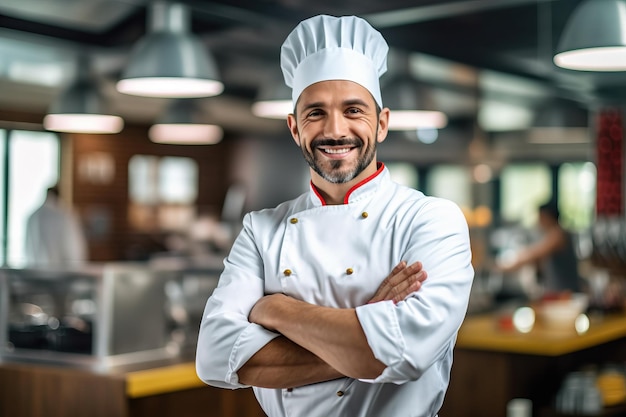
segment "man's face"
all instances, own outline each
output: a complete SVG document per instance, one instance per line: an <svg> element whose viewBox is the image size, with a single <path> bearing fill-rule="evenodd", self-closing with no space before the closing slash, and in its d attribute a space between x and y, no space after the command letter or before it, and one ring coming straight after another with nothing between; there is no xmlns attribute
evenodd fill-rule
<svg viewBox="0 0 626 417"><path fill-rule="evenodd" d="M289 117L288 123L295 141L299 145L308 164L318 175L327 181L337 184L350 182L364 172L369 175L375 171L376 167L375 159L377 142L382 142L386 136L387 131L388 109L383 110L379 119L375 101L369 91L360 85L351 81L334 80L315 83L304 90L300 96L296 108L296 114Z"/></svg>

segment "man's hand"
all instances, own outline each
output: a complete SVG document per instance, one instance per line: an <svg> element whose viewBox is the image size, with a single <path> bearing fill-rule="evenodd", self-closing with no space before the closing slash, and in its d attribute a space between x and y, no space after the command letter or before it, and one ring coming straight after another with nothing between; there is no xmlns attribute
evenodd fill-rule
<svg viewBox="0 0 626 417"><path fill-rule="evenodd" d="M422 283L427 277L427 273L422 269L423 265L419 261L407 266L406 261L401 261L383 281L372 298L367 303L373 303L381 301L393 300L395 304L403 300L412 293L418 291L421 287Z"/></svg>

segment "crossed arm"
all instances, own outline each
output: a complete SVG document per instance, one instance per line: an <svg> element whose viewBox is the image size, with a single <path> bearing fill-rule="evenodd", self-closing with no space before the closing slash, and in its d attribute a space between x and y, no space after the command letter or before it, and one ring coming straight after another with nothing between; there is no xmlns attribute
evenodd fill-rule
<svg viewBox="0 0 626 417"><path fill-rule="evenodd" d="M249 321L281 334L256 353L238 372L240 382L247 385L270 388L290 388L347 376L354 378L373 379L379 375L386 366L374 357L358 319L354 308L342 309L313 305L282 294L273 294L261 298L253 308L249 316ZM392 300L397 303L413 292L418 291L427 276L420 262L408 265L403 261L395 267L383 281L369 303L388 300Z"/></svg>

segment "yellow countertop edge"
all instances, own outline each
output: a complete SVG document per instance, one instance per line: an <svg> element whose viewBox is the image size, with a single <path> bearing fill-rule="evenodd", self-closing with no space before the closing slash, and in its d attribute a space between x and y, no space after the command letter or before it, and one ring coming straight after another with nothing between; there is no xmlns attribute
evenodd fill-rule
<svg viewBox="0 0 626 417"><path fill-rule="evenodd" d="M126 374L126 395L131 398L136 398L178 391L186 389L201 387L206 386L197 376L194 362L186 363L151 369L130 372Z"/></svg>
<svg viewBox="0 0 626 417"><path fill-rule="evenodd" d="M609 342L626 337L626 317L608 317L600 323L596 323L587 333L579 334L572 332L561 334L550 334L546 331L541 332L544 337L539 336L535 331L526 334L513 331L505 331L501 332L489 331L482 334L472 334L471 330L486 330L485 322L492 322L494 318L487 316L482 316L475 318L469 318L465 330L462 325L457 341L456 348L523 354L550 356L560 356Z"/></svg>

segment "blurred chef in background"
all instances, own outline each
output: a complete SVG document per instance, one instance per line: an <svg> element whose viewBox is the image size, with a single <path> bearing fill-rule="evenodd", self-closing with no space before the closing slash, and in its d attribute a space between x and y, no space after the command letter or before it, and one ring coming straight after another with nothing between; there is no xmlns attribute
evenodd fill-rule
<svg viewBox="0 0 626 417"><path fill-rule="evenodd" d="M87 244L82 228L75 213L60 200L58 187L56 185L47 189L45 199L42 205L31 214L27 221L25 243L25 253L27 266L44 267L76 267L87 261Z"/></svg>
<svg viewBox="0 0 626 417"><path fill-rule="evenodd" d="M509 272L516 271L527 265L536 265L539 281L545 293L563 292L567 291L576 292L581 292L581 279L578 268L578 260L575 249L572 235L562 227L559 221L560 215L558 207L554 200L541 205L538 209L538 225L541 232L541 239L523 248L513 257L499 262L496 267L502 272Z"/></svg>

